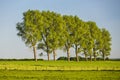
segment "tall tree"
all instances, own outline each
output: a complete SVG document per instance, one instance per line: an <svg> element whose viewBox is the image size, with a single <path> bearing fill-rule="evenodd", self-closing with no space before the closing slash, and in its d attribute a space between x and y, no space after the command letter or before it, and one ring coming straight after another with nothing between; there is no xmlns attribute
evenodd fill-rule
<svg viewBox="0 0 120 80"><path fill-rule="evenodd" d="M91 54L91 52L93 44L93 39L91 38L90 29L86 23L85 22L85 26L87 27L86 31L88 31L83 35L81 40L80 43L82 50L85 56L86 62L88 59L86 58L90 55L88 54Z"/></svg>
<svg viewBox="0 0 120 80"><path fill-rule="evenodd" d="M73 32L73 28L75 27L75 21L73 16L70 16L64 15L63 18L66 24L66 29L65 27L67 34L66 32L66 37L65 48L66 52L67 50L67 56L69 62L70 60L70 49L73 43L73 34L72 36Z"/></svg>
<svg viewBox="0 0 120 80"><path fill-rule="evenodd" d="M40 30L39 29L43 30L42 29L42 23L43 25L42 20L42 16L41 16L39 11L37 10L28 10L27 12L23 13L23 22L19 23L17 23L17 27L16 27L19 32L18 31L18 36L20 36L27 46L34 48L33 49L34 57L35 61L37 61L36 54L36 45L38 41L42 39L41 35L40 34Z"/></svg>
<svg viewBox="0 0 120 80"><path fill-rule="evenodd" d="M70 51L69 51L72 45L75 48L76 60L79 61L78 53L81 53L83 50L86 59L87 61L87 57L90 56L91 61L93 56L95 61L96 59L98 54L96 53L101 52L104 60L106 59L104 58L110 54L111 47L111 39L109 31L108 31L104 28L102 29L98 28L98 27L95 22L90 21L86 22L83 22L79 17L75 16L66 16L68 15L61 16L61 15L54 12L46 11L39 12L38 10L28 10L27 12L23 13L23 21L17 23L18 36L20 36L27 46L32 47L33 49L34 57L35 61L37 61L36 54L36 48L38 45L38 49L42 49L43 50L47 53L48 59L49 61L49 54L53 52L53 57L55 61L56 53L56 51L57 49L63 47L64 45L67 52L68 61L70 61Z"/></svg>
<svg viewBox="0 0 120 80"><path fill-rule="evenodd" d="M101 47L100 50L102 52L102 56L105 61L105 57L110 55L111 47L111 37L109 31L104 28L101 29L102 34L100 44L101 44L100 47Z"/></svg>
<svg viewBox="0 0 120 80"><path fill-rule="evenodd" d="M49 40L50 31L51 27L51 24L53 20L52 19L52 15L50 11L42 11L43 21L44 22L43 27L43 31L41 33L42 38L42 42L40 41L39 40L38 49L42 49L43 50L47 53L48 61L50 60L50 56L49 58L51 51L52 53L51 47L50 49L50 44L48 40Z"/></svg>
<svg viewBox="0 0 120 80"><path fill-rule="evenodd" d="M64 23L63 19L61 15L54 12L49 13L51 14L51 17L52 21L49 26L50 26L49 32L50 31L48 38L48 40L47 40L50 47L50 49L52 49L54 61L57 59L55 59L56 55L56 51L55 50L63 46L66 40L66 35L65 37L66 32L64 28L65 28L65 21Z"/></svg>
<svg viewBox="0 0 120 80"><path fill-rule="evenodd" d="M97 54L97 52L99 48L98 44L100 35L100 30L96 24L95 22L89 21L86 23L89 25L90 33L91 40L93 40L93 52L94 60L96 60ZM90 54L90 59L91 57L92 58L92 54ZM92 59L91 59L91 60L92 60Z"/></svg>
<svg viewBox="0 0 120 80"><path fill-rule="evenodd" d="M75 22L75 27L73 27L73 35L72 33L73 37L74 45L76 57L76 60L79 61L78 53L82 52L81 51L80 41L82 40L82 37L85 33L86 35L87 30L85 30L89 27L85 26L85 23L76 16L75 15L74 19L76 23Z"/></svg>

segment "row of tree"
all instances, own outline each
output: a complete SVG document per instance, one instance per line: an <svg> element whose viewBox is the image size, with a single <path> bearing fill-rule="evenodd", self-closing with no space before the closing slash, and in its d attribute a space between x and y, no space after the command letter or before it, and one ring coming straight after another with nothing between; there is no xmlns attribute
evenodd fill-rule
<svg viewBox="0 0 120 80"><path fill-rule="evenodd" d="M33 48L34 56L35 61L37 61L36 54L36 49L41 49L45 51L47 53L48 59L49 61L49 57L50 53L53 53L53 57L55 61L56 54L56 50L58 49L62 49L66 50L68 59L69 62L70 60L70 49L72 46L75 50L76 60L79 61L78 54L83 52L87 61L88 57L92 60L93 57L95 61L97 57L98 56L102 56L104 60L106 56L110 55L111 47L111 37L109 31L104 28L100 29L100 27L99 29L95 22L90 21L86 22L81 20L79 17L70 15L61 15L57 13L49 11L41 11L41 12L38 10L29 10L23 13L23 21L17 23L17 27L16 27L18 31L17 35L20 36L27 46L31 47Z"/></svg>

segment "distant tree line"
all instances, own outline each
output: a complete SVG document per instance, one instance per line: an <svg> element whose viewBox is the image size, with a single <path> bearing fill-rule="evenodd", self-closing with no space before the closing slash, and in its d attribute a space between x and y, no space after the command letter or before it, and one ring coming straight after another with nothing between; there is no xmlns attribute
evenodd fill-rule
<svg viewBox="0 0 120 80"><path fill-rule="evenodd" d="M70 48L72 47L75 49L76 61L79 61L79 57L78 54L83 53L84 53L85 59L88 60L88 57L91 61L93 57L95 61L97 57L100 56L105 60L106 57L110 55L111 47L111 36L109 32L109 31L104 28L100 29L96 24L95 22L91 21L86 22L82 20L77 16L67 15L63 15L50 11L49 11L30 10L29 10L23 13L23 21L17 23L17 27L16 27L18 31L17 35L20 36L27 46L33 48L34 57L35 61L37 61L36 54L36 49L40 49L44 50L47 54L48 60L50 60L49 55L50 57L50 53L53 53L53 57L55 61L56 59L56 50L58 49L62 49L66 51L68 61L70 61Z"/></svg>

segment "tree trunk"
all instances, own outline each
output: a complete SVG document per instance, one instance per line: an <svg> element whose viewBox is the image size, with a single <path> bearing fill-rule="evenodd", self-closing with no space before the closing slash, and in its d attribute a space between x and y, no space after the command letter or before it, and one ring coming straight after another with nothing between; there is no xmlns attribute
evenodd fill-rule
<svg viewBox="0 0 120 80"><path fill-rule="evenodd" d="M48 61L50 60L49 53L47 53Z"/></svg>
<svg viewBox="0 0 120 80"><path fill-rule="evenodd" d="M94 61L96 61L96 54L95 49L93 49L94 53L93 56L94 54Z"/></svg>
<svg viewBox="0 0 120 80"><path fill-rule="evenodd" d="M67 56L69 62L70 60L70 56L69 47L67 50Z"/></svg>
<svg viewBox="0 0 120 80"><path fill-rule="evenodd" d="M56 56L55 50L53 50L53 57L55 62L56 60L56 58L55 60Z"/></svg>
<svg viewBox="0 0 120 80"><path fill-rule="evenodd" d="M76 61L79 62L79 60L77 50L77 45L75 45L75 51L76 57Z"/></svg>
<svg viewBox="0 0 120 80"><path fill-rule="evenodd" d="M49 49L47 45L47 52L48 62L49 60Z"/></svg>
<svg viewBox="0 0 120 80"><path fill-rule="evenodd" d="M96 55L94 51L94 61L96 61Z"/></svg>
<svg viewBox="0 0 120 80"><path fill-rule="evenodd" d="M90 53L90 61L92 61L92 55Z"/></svg>
<svg viewBox="0 0 120 80"><path fill-rule="evenodd" d="M103 59L105 62L105 56L104 52L102 52L103 54Z"/></svg>
<svg viewBox="0 0 120 80"><path fill-rule="evenodd" d="M36 54L36 48L37 47L33 46L33 50L34 56L35 61L37 61Z"/></svg>
<svg viewBox="0 0 120 80"><path fill-rule="evenodd" d="M86 61L88 61L87 57L87 53L84 51Z"/></svg>

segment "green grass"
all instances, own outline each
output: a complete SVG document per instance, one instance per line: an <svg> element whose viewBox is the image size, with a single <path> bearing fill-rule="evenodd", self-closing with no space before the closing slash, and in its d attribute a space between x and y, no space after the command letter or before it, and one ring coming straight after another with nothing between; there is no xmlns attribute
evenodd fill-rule
<svg viewBox="0 0 120 80"><path fill-rule="evenodd" d="M87 61L82 61L78 62L70 61L72 62L62 61L37 61L39 62L31 61L0 61L0 80L120 80L120 61L91 61L93 62Z"/></svg>
<svg viewBox="0 0 120 80"><path fill-rule="evenodd" d="M25 71L14 70L10 71L12 70L0 70L0 80L120 80L120 72L118 71L29 71L23 70Z"/></svg>
<svg viewBox="0 0 120 80"><path fill-rule="evenodd" d="M73 62L61 61L37 61L39 62L31 61L0 61L0 69L3 70L120 70L120 61L91 61L93 62L87 61L83 61L77 62L71 61Z"/></svg>

